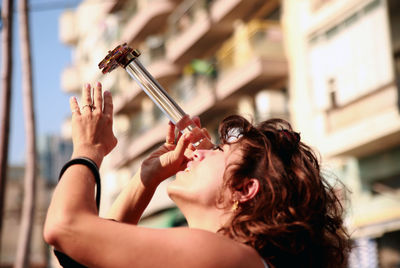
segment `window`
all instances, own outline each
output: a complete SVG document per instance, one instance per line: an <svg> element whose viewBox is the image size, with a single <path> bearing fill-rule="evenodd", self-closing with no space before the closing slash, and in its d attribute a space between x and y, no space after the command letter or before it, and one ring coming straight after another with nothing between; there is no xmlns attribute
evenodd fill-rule
<svg viewBox="0 0 400 268"><path fill-rule="evenodd" d="M311 86L315 103L318 109L324 110L347 104L389 83L393 82L394 78L389 29L387 19L386 7L383 0L374 0L330 28L311 37L309 41L309 55L311 82Z"/></svg>
<svg viewBox="0 0 400 268"><path fill-rule="evenodd" d="M400 168L399 164L400 158L400 146L389 150L372 155L364 157L359 159L360 174L361 182L363 186L363 189L369 192L374 195L378 195L399 196L400 191Z"/></svg>

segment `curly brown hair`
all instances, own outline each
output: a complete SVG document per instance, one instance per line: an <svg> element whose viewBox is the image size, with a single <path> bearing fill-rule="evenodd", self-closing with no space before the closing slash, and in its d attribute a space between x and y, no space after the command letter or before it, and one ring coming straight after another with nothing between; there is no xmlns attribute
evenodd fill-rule
<svg viewBox="0 0 400 268"><path fill-rule="evenodd" d="M343 225L343 208L340 201L335 193L335 189L322 177L319 162L311 148L300 141L300 134L293 131L291 126L287 121L280 119L273 119L265 121L255 126L241 116L229 116L222 121L219 128L221 143L238 144L243 156L239 163L233 163L226 170L224 176L224 186L221 193L228 188L231 192L240 190L246 178L256 178L260 184L260 190L254 198L240 205L229 222L218 231L235 240L249 245L256 249L259 253L271 267L346 267L347 257L351 247L349 236ZM225 202L222 193L220 202Z"/></svg>

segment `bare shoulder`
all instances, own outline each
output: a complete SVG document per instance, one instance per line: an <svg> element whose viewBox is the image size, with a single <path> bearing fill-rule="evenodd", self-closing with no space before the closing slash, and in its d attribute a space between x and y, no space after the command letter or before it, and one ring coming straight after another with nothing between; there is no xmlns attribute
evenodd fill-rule
<svg viewBox="0 0 400 268"><path fill-rule="evenodd" d="M171 235L171 238L177 239L181 238L182 242L185 246L185 254L190 258L196 256L193 260L198 263L192 263L193 259L188 261L195 267L242 268L259 268L264 266L256 250L251 247L235 241L222 235L203 230L187 228L174 228L168 230L166 234L167 236Z"/></svg>

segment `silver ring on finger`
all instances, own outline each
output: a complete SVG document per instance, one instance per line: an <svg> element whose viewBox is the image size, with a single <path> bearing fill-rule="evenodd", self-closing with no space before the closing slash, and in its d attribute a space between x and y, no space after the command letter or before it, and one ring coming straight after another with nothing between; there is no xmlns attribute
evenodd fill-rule
<svg viewBox="0 0 400 268"><path fill-rule="evenodd" d="M92 112L95 108L95 106L91 104L85 104L87 105L83 105L80 109L81 109L81 112L84 108L89 107Z"/></svg>

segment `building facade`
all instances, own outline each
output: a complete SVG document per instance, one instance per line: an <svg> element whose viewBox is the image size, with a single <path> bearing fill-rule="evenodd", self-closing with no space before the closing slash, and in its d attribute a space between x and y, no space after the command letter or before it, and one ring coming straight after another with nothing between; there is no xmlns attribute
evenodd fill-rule
<svg viewBox="0 0 400 268"><path fill-rule="evenodd" d="M290 77L289 83L290 107L292 123L302 132L302 137L310 144L318 148L324 159L351 191L348 195L347 223L355 245L350 261L351 267L398 267L400 263L400 161L400 131L399 100L400 2L390 0L352 0L348 1L332 0L305 0L297 1L285 0L283 9L282 22L284 26Z"/></svg>
<svg viewBox="0 0 400 268"><path fill-rule="evenodd" d="M25 168L22 166L8 166L7 178L5 193L5 200L3 216L3 226L1 242L0 267L5 268L14 267L21 225L21 221L24 192L24 178ZM50 198L50 194L46 186L45 180L40 176L38 176L36 182L36 189L35 208L32 229L32 237L30 243L30 267L47 267L47 247L44 242L42 236L43 224Z"/></svg>
<svg viewBox="0 0 400 268"><path fill-rule="evenodd" d="M30 243L30 256L29 267L59 267L56 261L49 261L49 257L50 247L44 242L43 235L43 226L48 207L50 203L51 193L57 183L59 172L64 163L71 157L72 151L72 141L58 136L50 135L39 137L38 148L38 175L36 179L36 191L34 216L32 228L32 237ZM22 166L9 166L7 174L8 177L6 187L5 205L3 219L3 226L1 244L0 267L14 267L16 256L17 246L21 225L21 221L24 192L24 178L25 168Z"/></svg>

